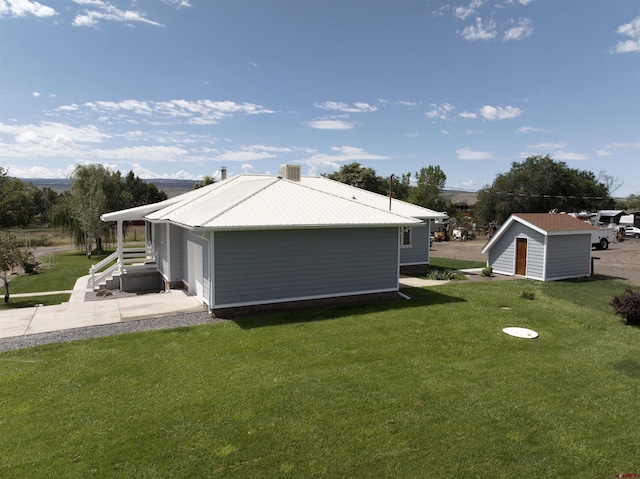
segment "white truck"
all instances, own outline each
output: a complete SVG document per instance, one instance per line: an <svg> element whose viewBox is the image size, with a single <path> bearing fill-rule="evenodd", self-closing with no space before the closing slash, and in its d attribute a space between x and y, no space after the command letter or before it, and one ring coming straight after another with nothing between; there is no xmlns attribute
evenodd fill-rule
<svg viewBox="0 0 640 479"><path fill-rule="evenodd" d="M591 242L593 247L598 250L603 250L608 248L609 244L614 241L614 233L612 229L604 227L600 229L600 227L592 232L592 238Z"/></svg>

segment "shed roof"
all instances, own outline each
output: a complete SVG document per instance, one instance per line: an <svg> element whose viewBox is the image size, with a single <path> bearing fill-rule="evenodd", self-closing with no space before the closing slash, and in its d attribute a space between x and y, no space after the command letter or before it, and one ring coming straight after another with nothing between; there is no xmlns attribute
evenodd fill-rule
<svg viewBox="0 0 640 479"><path fill-rule="evenodd" d="M279 177L258 175L240 175L233 178L201 188L202 192L198 195L191 195L180 201L148 214L145 218L151 221L166 221L192 228L212 230L268 229L330 227L340 227L419 226L423 224L419 219L384 210L330 193L309 187L302 183L288 180Z"/></svg>
<svg viewBox="0 0 640 479"><path fill-rule="evenodd" d="M517 213L510 216L482 250L483 254L490 250L493 245L509 228L514 222L518 222L546 236L559 235L589 234L598 229L589 223L565 214L529 213Z"/></svg>

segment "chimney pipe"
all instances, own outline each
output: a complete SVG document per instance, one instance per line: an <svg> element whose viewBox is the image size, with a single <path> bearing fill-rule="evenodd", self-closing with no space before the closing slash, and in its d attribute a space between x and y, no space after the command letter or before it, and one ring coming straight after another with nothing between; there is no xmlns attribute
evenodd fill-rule
<svg viewBox="0 0 640 479"><path fill-rule="evenodd" d="M227 170L226 166L222 166L221 169L221 181L222 181L226 180L227 176Z"/></svg>

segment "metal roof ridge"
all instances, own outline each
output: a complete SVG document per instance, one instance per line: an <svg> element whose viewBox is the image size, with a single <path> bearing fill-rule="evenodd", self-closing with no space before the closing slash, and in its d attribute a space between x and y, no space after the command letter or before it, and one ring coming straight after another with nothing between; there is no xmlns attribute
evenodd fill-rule
<svg viewBox="0 0 640 479"><path fill-rule="evenodd" d="M297 184L299 186L315 192L330 196L342 200L351 202L351 203L373 209L377 211L383 212L404 218L405 219L414 219L414 217L408 216L392 211L381 208L358 201L351 198L346 198L342 196L322 190L303 184L299 182L288 180L282 178L282 179L291 183ZM350 185L344 184L347 186L358 189L362 191L368 191ZM326 179L330 181L334 181L336 180ZM370 192L369 193L376 194L378 193Z"/></svg>
<svg viewBox="0 0 640 479"><path fill-rule="evenodd" d="M264 175L264 179L271 179L271 181L261 188L246 196L241 199L222 211L206 220L201 224L207 224L220 217L229 211L233 209L252 198L258 194L276 183L281 178L275 177L270 177L270 175ZM239 178L243 176L262 176L260 175L239 175L234 178Z"/></svg>
<svg viewBox="0 0 640 479"><path fill-rule="evenodd" d="M375 195L383 197L388 200L389 199L388 195L385 195L368 190L346 183L339 182L336 180L322 176L305 175L303 178L320 179L328 181L332 181L359 192L364 192L365 195ZM430 211L439 215L446 216L441 212L402 200L391 197L392 204L397 204L406 205ZM387 209L379 208L372 205L367 205L382 211L393 212ZM322 190L317 189L306 185L302 185L316 190L331 194ZM360 204L365 204L359 202L356 200ZM343 199L349 199L348 197Z"/></svg>

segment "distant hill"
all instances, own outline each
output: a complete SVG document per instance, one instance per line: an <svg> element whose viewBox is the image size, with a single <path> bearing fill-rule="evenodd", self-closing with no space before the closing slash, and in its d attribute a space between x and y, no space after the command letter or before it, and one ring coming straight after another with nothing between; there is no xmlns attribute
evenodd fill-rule
<svg viewBox="0 0 640 479"><path fill-rule="evenodd" d="M162 179L144 179L143 181L154 185L159 189L165 192L168 197L173 197L186 192L192 190L196 181L190 180ZM50 179L34 178L32 179L22 179L26 182L30 181L39 188L47 187L59 193L70 190L71 188L71 179Z"/></svg>
<svg viewBox="0 0 640 479"><path fill-rule="evenodd" d="M442 190L442 195L446 197L451 199L454 204L459 203L465 203L471 206L476 205L478 193L471 191L448 189Z"/></svg>

